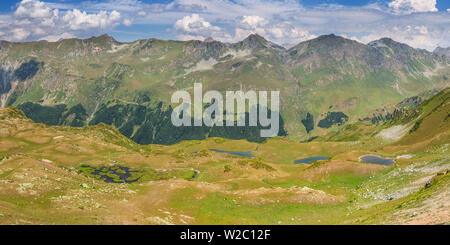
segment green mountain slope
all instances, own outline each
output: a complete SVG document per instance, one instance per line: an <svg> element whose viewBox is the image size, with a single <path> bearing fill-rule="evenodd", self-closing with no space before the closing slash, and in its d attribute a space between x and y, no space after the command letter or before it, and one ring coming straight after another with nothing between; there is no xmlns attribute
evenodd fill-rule
<svg viewBox="0 0 450 245"><path fill-rule="evenodd" d="M167 41L154 39L140 40L129 43L121 43L106 35L84 39L68 39L53 43L34 42L24 43L0 42L0 106L15 106L21 108L33 120L51 125L64 125L79 126L96 124L102 122L113 125L128 137L141 144L154 143L171 144L186 139L201 139L212 136L260 141L259 127L233 128L174 128L168 120L171 112L170 96L174 91L182 89L192 92L193 82L202 82L204 90L217 90L223 92L229 90L280 90L282 127L279 134L303 139L317 135L321 135L359 119L372 116L373 110L394 105L405 98L433 88L441 88L449 85L449 61L447 57L422 50L417 50L389 39L381 39L366 45L334 35L326 35L299 44L287 50L256 35L252 35L240 42L231 44L211 40L203 41Z"/></svg>
<svg viewBox="0 0 450 245"><path fill-rule="evenodd" d="M414 144L421 144L428 143L432 145L441 145L450 143L450 134L449 130L450 122L450 88L447 88L435 96L425 101L415 110L417 117L410 122L414 124L409 131L397 144L401 145Z"/></svg>
<svg viewBox="0 0 450 245"><path fill-rule="evenodd" d="M318 141L376 141L384 139L390 141L394 141L391 146L407 146L412 148L410 149L420 150L431 147L444 145L450 143L450 133L449 129L450 125L450 88L447 88L434 95L428 93L417 96L410 97L397 104L393 112L387 114L386 121L374 124L368 121L361 121L347 125L338 130L331 132L324 136L313 140Z"/></svg>

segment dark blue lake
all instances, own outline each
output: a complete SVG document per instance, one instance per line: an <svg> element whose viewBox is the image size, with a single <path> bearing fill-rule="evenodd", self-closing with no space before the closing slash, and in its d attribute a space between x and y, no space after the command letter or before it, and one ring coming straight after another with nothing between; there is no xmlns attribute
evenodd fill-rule
<svg viewBox="0 0 450 245"><path fill-rule="evenodd" d="M330 158L328 157L323 157L320 156L316 157L312 157L298 160L294 161L294 164L308 164L315 161L322 160L327 160Z"/></svg>
<svg viewBox="0 0 450 245"><path fill-rule="evenodd" d="M366 155L360 157L360 162L371 163L376 164L385 165L389 166L394 164L394 160L390 158L384 158L374 155Z"/></svg>
<svg viewBox="0 0 450 245"><path fill-rule="evenodd" d="M226 153L235 155L239 156L250 157L256 157L251 153L253 152L247 152L231 151L226 151L215 149L210 149L208 150L213 151L221 153Z"/></svg>

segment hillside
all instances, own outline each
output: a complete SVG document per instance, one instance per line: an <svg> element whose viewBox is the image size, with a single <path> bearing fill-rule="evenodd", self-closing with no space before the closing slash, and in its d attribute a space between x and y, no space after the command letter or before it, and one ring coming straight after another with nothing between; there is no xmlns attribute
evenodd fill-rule
<svg viewBox="0 0 450 245"><path fill-rule="evenodd" d="M49 126L31 121L20 110L13 108L0 108L0 224L446 224L450 222L449 210L450 124L448 120L450 91L447 89L409 109L415 113L400 113L383 123L372 125L369 137L347 141L316 141L301 144L283 137L272 138L262 143L216 138L183 141L173 145L139 145L123 136L113 127L103 124L85 127ZM398 125L411 125L408 131L397 140L385 139L377 134ZM393 160L393 165L386 165L361 162L361 156L374 155ZM306 164L292 164L295 160L319 156L329 158ZM244 156L236 156L233 152L249 153ZM222 153L215 150L232 152Z"/></svg>
<svg viewBox="0 0 450 245"><path fill-rule="evenodd" d="M223 137L233 139L246 139L256 142L265 140L258 136L259 127L231 127L226 129L202 127L173 127L168 120L173 106L169 100L174 91L182 89L191 91L194 82L202 82L204 90L281 90L281 128L279 135L288 135L292 138L301 139L324 134L362 118L372 117L375 109L392 107L403 99L434 88L448 87L450 73L448 57L413 48L386 38L365 45L352 40L333 35L327 35L303 42L289 49L274 44L257 35L251 35L240 42L230 44L211 40L203 41L167 41L155 39L139 40L128 43L121 43L106 35L85 39L68 39L57 42L36 42L22 43L0 42L0 99L2 107L13 106L20 108L33 120L51 125L67 125L74 126L93 125L101 122L115 126L123 134L139 144L157 143L162 144L171 144L190 139L203 139L207 137Z"/></svg>
<svg viewBox="0 0 450 245"><path fill-rule="evenodd" d="M424 143L424 141L435 138L444 138L449 121L448 116L450 110L449 105L450 88L438 92L434 91L429 91L420 95L406 98L394 106L391 113L387 111L384 117L379 116L365 119L355 123L347 125L324 136L315 138L311 138L311 140L322 141L342 141L369 140L375 136L387 141L400 140L396 144L409 144L415 142L419 142ZM383 111L381 109L376 111Z"/></svg>
<svg viewBox="0 0 450 245"><path fill-rule="evenodd" d="M450 124L450 88L447 88L435 96L423 102L416 110L416 115L419 115L413 120L409 120L415 123L406 136L401 139L398 143L399 144L424 143L428 140L443 141L447 138L450 138L447 132L448 127ZM439 144L441 142L435 142L435 144Z"/></svg>

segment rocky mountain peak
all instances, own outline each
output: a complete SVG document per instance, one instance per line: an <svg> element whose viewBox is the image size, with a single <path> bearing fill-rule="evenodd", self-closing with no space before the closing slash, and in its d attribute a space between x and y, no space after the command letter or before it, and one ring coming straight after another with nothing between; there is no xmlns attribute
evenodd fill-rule
<svg viewBox="0 0 450 245"><path fill-rule="evenodd" d="M378 47L386 47L393 48L397 50L401 50L410 49L412 50L415 49L406 44L398 42L390 38L385 37L380 39L379 39L368 43L369 46L377 48Z"/></svg>
<svg viewBox="0 0 450 245"><path fill-rule="evenodd" d="M257 34L250 34L248 37L241 41L237 43L247 48L253 49L256 48L266 47L271 46L267 44L270 43L263 37Z"/></svg>
<svg viewBox="0 0 450 245"><path fill-rule="evenodd" d="M204 42L211 43L209 42L214 42L215 40L211 37L209 37L205 39Z"/></svg>
<svg viewBox="0 0 450 245"><path fill-rule="evenodd" d="M112 37L107 34L105 34L98 36L94 36L86 40L100 43L116 43L117 41Z"/></svg>
<svg viewBox="0 0 450 245"><path fill-rule="evenodd" d="M250 34L249 36L240 42L236 43L235 45L240 48L256 49L259 48L272 48L282 50L286 49L285 48L267 40L265 38L258 34Z"/></svg>

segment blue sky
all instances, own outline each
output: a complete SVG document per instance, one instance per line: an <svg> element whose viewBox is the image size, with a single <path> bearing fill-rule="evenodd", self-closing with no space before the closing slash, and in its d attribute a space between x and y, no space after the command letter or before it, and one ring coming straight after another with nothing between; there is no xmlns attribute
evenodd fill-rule
<svg viewBox="0 0 450 245"><path fill-rule="evenodd" d="M389 37L414 47L432 50L437 46L446 47L450 46L450 0L286 0L103 0L78 1L72 0L13 0L11 1L0 1L0 39L11 41L56 40L75 37L83 38L107 33L120 41L132 41L137 39L152 38L185 40L196 39L202 40L209 37L226 42L240 41L251 33L257 33L274 42L284 45L294 44L325 34L333 33L365 43L384 37Z"/></svg>

